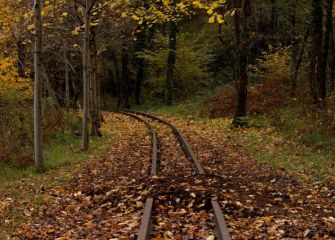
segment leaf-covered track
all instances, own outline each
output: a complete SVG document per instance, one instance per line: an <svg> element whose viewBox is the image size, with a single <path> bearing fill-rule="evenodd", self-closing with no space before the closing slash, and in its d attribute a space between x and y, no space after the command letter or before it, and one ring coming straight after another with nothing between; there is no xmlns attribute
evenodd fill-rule
<svg viewBox="0 0 335 240"><path fill-rule="evenodd" d="M146 126L149 130L151 134L152 148L152 153L151 157L152 163L150 174L152 176L156 176L157 174L157 156L158 148L157 135L156 131L153 126L143 119L135 115L124 111L118 110L113 110L113 112L115 112L123 114L133 118L145 124Z"/></svg>
<svg viewBox="0 0 335 240"><path fill-rule="evenodd" d="M114 109L109 110L109 111L127 115L136 119L144 123L148 128L152 134L152 144L153 148L152 153L152 164L153 164L150 176L154 176L157 174L154 174L157 166L157 155L158 147L156 130L152 125L142 118L138 117L141 116L147 118L151 120L156 121L172 129L173 133L177 138L184 151L185 155L193 162L196 168L199 175L204 175L205 173L201 165L197 159L190 145L184 136L179 129L169 122L156 116L146 113L131 111L125 111ZM223 240L230 240L231 238L222 212L219 204L216 199L210 199L211 208L213 209L215 221L215 231L216 239ZM152 222L154 201L153 197L148 197L145 204L143 216L142 217L141 224L137 239L142 240L150 239L150 235L152 228ZM183 214L183 211L173 213L176 215Z"/></svg>

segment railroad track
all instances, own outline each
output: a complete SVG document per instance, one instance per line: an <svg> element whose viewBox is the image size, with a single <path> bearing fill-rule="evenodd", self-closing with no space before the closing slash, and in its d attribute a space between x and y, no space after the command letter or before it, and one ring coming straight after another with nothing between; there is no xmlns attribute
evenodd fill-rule
<svg viewBox="0 0 335 240"><path fill-rule="evenodd" d="M151 177L157 176L158 168L158 140L157 133L154 127L148 121L142 118L146 118L151 121L155 121L168 127L171 128L174 134L177 138L184 151L185 155L194 165L198 174L204 176L205 172L197 159L188 142L185 137L177 127L165 120L151 114L133 111L126 111L115 109L110 109L108 111L126 115L135 119L145 124L150 132L152 141L152 152L151 161L152 161L150 173ZM149 240L152 228L152 221L154 205L154 197L148 197L145 202L143 215L141 221L140 229L137 236L137 240ZM231 238L222 212L219 204L216 199L210 199L211 206L213 210L215 222L215 233L216 239L221 240L230 240Z"/></svg>

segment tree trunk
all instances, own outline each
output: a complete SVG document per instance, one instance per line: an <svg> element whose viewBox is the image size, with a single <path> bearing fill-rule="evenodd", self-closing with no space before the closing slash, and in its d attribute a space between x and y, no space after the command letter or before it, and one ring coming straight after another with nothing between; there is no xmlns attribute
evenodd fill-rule
<svg viewBox="0 0 335 240"><path fill-rule="evenodd" d="M126 45L124 44L122 48L122 75L121 92L121 96L120 96L123 102L123 107L129 109L130 107L129 98L130 94L129 77L129 67L128 69L129 60L128 49Z"/></svg>
<svg viewBox="0 0 335 240"><path fill-rule="evenodd" d="M333 25L331 25L330 43L330 56L331 56L329 61L330 77L330 92L333 92L335 88L335 49L334 38Z"/></svg>
<svg viewBox="0 0 335 240"><path fill-rule="evenodd" d="M18 76L23 78L26 77L25 70L25 65L26 53L26 49L25 45L22 40L20 36L17 42L17 48L18 60L17 64L18 70Z"/></svg>
<svg viewBox="0 0 335 240"><path fill-rule="evenodd" d="M138 69L137 70L135 86L135 101L138 106L140 103L141 90L142 84L144 80L144 72L145 62L143 58L136 56L136 61ZM138 43L137 41L136 51L139 52L143 51L145 49L146 37L146 32L143 32L143 29L138 35Z"/></svg>
<svg viewBox="0 0 335 240"><path fill-rule="evenodd" d="M321 87L320 92L321 90L321 96L320 96L323 100L326 96L327 92L327 70L329 53L329 49L330 39L332 32L333 20L332 16L333 4L333 0L327 0L326 5L326 24L324 41L323 48L322 70Z"/></svg>
<svg viewBox="0 0 335 240"><path fill-rule="evenodd" d="M101 136L101 134L99 131L99 122L98 103L97 96L98 98L97 74L97 51L95 35L95 32L92 28L91 33L90 44L90 94L91 92L90 98L91 102L90 100L91 131L91 135L94 136Z"/></svg>
<svg viewBox="0 0 335 240"><path fill-rule="evenodd" d="M121 99L121 94L122 86L121 88L122 82L120 75L118 60L116 55L115 52L112 52L111 55L112 60L115 72L115 95L117 98L118 99L117 104L117 108L121 107L122 100Z"/></svg>
<svg viewBox="0 0 335 240"><path fill-rule="evenodd" d="M169 25L169 50L167 64L167 73L166 86L166 90L165 97L166 103L170 105L172 103L175 80L175 73L176 57L177 37L177 24L175 21L171 21Z"/></svg>
<svg viewBox="0 0 335 240"><path fill-rule="evenodd" d="M300 51L298 51L298 54L295 52L293 53L291 52L292 56L290 57L292 58L291 61L290 78L291 86L291 95L294 96L296 92L297 87L296 83L298 76L299 71L303 58L303 56L307 42L309 35L310 35L311 25L309 24L306 31L304 38L301 45ZM292 55L294 54L297 54L296 56ZM296 47L294 46L291 47L294 48ZM292 51L294 49L290 50Z"/></svg>
<svg viewBox="0 0 335 240"><path fill-rule="evenodd" d="M54 105L56 109L60 109L60 104L58 99L56 95L54 89L53 91L52 85L50 81L50 79L47 73L47 71L44 65L41 64L42 70L43 68L44 78L44 82L45 92L46 90L45 96L46 96L50 97L53 101Z"/></svg>
<svg viewBox="0 0 335 240"><path fill-rule="evenodd" d="M311 71L310 82L311 94L314 102L317 102L319 98L323 99L325 95L326 89L325 79L323 77L323 69L322 65L323 53L322 49L323 43L323 35L322 16L323 18L322 9L322 0L313 0L312 5L312 28L311 32L312 38Z"/></svg>
<svg viewBox="0 0 335 240"><path fill-rule="evenodd" d="M70 90L69 73L69 66L68 59L67 46L65 46L64 55L64 61L65 79L65 105L67 113L69 111L70 103Z"/></svg>
<svg viewBox="0 0 335 240"><path fill-rule="evenodd" d="M236 79L237 101L235 114L233 122L233 126L242 126L247 123L245 119L246 115L247 99L248 77L248 55L249 27L249 20L251 8L250 4L250 0L243 0L242 10L240 0L235 3L234 27L235 43L235 52L237 60L236 63ZM240 26L241 16L240 18L241 12L243 15L243 29L242 40L241 37L241 33Z"/></svg>
<svg viewBox="0 0 335 240"><path fill-rule="evenodd" d="M271 11L271 33L273 37L274 37L277 31L277 21L278 17L277 8L277 0L271 0L271 6L272 4Z"/></svg>
<svg viewBox="0 0 335 240"><path fill-rule="evenodd" d="M34 13L35 21L35 39L34 62L34 70L35 74L34 85L34 144L35 142L34 148L35 162L37 171L41 173L45 171L44 163L43 159L42 140L42 132L41 121L42 123L41 114L41 64L42 42L42 21L41 16L42 0L36 0L35 5Z"/></svg>
<svg viewBox="0 0 335 240"><path fill-rule="evenodd" d="M89 146L89 123L90 113L89 104L90 100L89 99L90 92L89 85L90 87L89 70L89 64L90 52L89 48L90 34L90 27L89 12L90 0L86 0L86 7L84 10L84 28L85 28L83 44L83 113L82 140L82 144L81 148L83 152L84 151L88 150Z"/></svg>
<svg viewBox="0 0 335 240"><path fill-rule="evenodd" d="M291 95L291 96L295 96L296 92L297 85L298 67L298 63L299 47L296 34L296 13L297 3L294 1L292 4L291 9L290 9L292 14L291 19L291 25L292 29L291 34L291 48L290 46L291 54L290 75Z"/></svg>

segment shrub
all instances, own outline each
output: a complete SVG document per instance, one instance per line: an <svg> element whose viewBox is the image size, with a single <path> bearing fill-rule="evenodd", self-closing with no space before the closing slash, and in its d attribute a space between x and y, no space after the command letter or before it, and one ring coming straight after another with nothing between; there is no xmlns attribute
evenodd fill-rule
<svg viewBox="0 0 335 240"><path fill-rule="evenodd" d="M288 64L289 58L287 48L280 48L275 50L271 49L270 53L263 54L262 58L257 60L257 65L252 65L249 72L250 78L254 80L250 85L248 92L248 102L247 107L249 115L268 114L279 108L281 108L289 105L291 101L289 93L290 88L287 83L288 75ZM227 116L233 116L236 105L236 94L235 87L231 84L227 84L222 86L212 98L208 99L207 104L203 109L202 113L212 118Z"/></svg>

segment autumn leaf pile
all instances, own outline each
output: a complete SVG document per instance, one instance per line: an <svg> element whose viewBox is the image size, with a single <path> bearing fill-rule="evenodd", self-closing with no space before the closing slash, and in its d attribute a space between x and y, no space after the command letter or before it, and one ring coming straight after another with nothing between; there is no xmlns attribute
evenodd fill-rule
<svg viewBox="0 0 335 240"><path fill-rule="evenodd" d="M187 134L193 148L204 167L206 172L222 178L225 182L220 188L218 197L233 239L335 239L335 192L334 185L317 182L313 184L300 180L296 177L270 167L260 165L253 159L244 154L243 149L224 136L226 126L216 121L203 121L169 119Z"/></svg>
<svg viewBox="0 0 335 240"><path fill-rule="evenodd" d="M114 129L115 134L111 139L110 148L104 155L93 158L91 162L80 168L70 182L57 186L46 186L42 182L35 194L41 196L42 201L39 207L26 207L21 226L14 231L12 239L136 239L145 201L148 196L154 197L153 228L152 239L214 239L214 219L210 203L210 198L218 198L233 239L335 239L335 192L333 188L320 182L313 185L287 173L261 165L244 153L241 148L226 137L224 127L215 121L198 121L163 117L175 124L185 134L198 158L207 173L202 176L197 174L190 160L186 158L171 130L160 124L152 122L158 133L160 166L157 177L148 177L150 169L151 143L149 132L142 123L119 114L106 114L106 120ZM14 203L18 204L14 196L7 195L0 200L13 207ZM30 206L28 202L21 200L19 207Z"/></svg>

